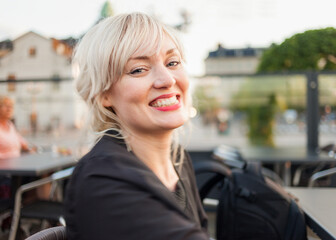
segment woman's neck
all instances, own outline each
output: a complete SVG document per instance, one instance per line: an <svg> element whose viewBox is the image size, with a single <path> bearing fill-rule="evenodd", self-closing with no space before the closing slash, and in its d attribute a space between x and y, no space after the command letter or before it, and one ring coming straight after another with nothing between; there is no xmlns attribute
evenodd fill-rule
<svg viewBox="0 0 336 240"><path fill-rule="evenodd" d="M7 119L0 119L0 127L3 129L7 129L5 130L9 129L9 120Z"/></svg>
<svg viewBox="0 0 336 240"><path fill-rule="evenodd" d="M159 135L145 135L135 134L128 136L128 141L134 154L150 168L167 188L171 190L174 190L178 180L178 176L173 165L171 158L171 153L172 131L171 133Z"/></svg>

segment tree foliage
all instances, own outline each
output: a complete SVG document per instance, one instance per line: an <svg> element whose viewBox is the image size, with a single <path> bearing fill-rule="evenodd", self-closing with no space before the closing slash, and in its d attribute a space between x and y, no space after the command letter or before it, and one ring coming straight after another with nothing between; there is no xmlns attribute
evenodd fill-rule
<svg viewBox="0 0 336 240"><path fill-rule="evenodd" d="M280 45L276 44L272 44L269 49L264 52L257 70L259 72L266 72L288 70L329 70L336 70L336 29L330 27L325 29L309 30L302 33L296 34L282 42Z"/></svg>
<svg viewBox="0 0 336 240"><path fill-rule="evenodd" d="M114 15L114 13L111 3L108 1L106 1L103 5L102 9L101 9L99 18L97 22L97 23L106 18Z"/></svg>
<svg viewBox="0 0 336 240"><path fill-rule="evenodd" d="M273 131L273 127L275 123L274 117L276 113L277 105L276 95L273 93L268 96L268 101L266 105L261 106L255 105L257 106L250 106L247 110L247 122L249 127L248 136L249 140L252 145L260 145L265 146L274 147Z"/></svg>

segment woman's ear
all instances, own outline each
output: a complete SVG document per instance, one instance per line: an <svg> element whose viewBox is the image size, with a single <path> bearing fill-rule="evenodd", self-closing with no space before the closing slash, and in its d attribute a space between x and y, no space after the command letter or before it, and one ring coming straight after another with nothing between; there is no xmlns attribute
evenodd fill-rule
<svg viewBox="0 0 336 240"><path fill-rule="evenodd" d="M102 101L102 105L105 107L113 107L112 102L112 98L109 92L107 92L103 94L101 101Z"/></svg>

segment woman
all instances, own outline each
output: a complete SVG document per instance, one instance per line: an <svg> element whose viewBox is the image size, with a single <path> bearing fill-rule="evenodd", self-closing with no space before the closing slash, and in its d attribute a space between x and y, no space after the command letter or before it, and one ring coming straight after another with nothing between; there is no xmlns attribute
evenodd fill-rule
<svg viewBox="0 0 336 240"><path fill-rule="evenodd" d="M14 103L9 97L5 96L0 96L0 160L3 159L11 158L20 156L21 151L29 151L28 145L21 135L16 130L14 125L11 121L13 114L13 109Z"/></svg>
<svg viewBox="0 0 336 240"><path fill-rule="evenodd" d="M29 151L28 144L24 139L17 131L14 125L11 121L13 115L13 111L14 103L12 99L6 96L0 96L0 161L5 159L17 157L21 156L21 151ZM0 199L9 199L11 195L10 184L11 186L10 177L4 176L0 176Z"/></svg>
<svg viewBox="0 0 336 240"><path fill-rule="evenodd" d="M88 105L93 130L103 135L89 153L80 160L74 172L68 187L65 203L66 211L67 234L69 239L143 239L175 239L209 239L206 230L207 220L198 195L190 159L173 141L173 132L188 120L188 109L190 104L188 94L188 81L184 66L184 57L181 45L171 29L145 14L135 13L121 15L106 19L95 26L84 36L76 50L74 61L79 67L79 76L76 85L78 92Z"/></svg>
<svg viewBox="0 0 336 240"><path fill-rule="evenodd" d="M21 152L31 153L35 153L37 149L30 148L27 142L17 131L14 125L11 121L13 115L14 103L12 99L6 96L0 96L0 160L5 159L19 157L21 154ZM45 185L36 189L36 193L28 194L25 195L25 201L31 201L36 198L45 199L49 199L49 194L51 185ZM11 193L10 192L10 181L9 177L0 177L0 199L9 198ZM36 179L28 177L23 179L23 183L26 183Z"/></svg>

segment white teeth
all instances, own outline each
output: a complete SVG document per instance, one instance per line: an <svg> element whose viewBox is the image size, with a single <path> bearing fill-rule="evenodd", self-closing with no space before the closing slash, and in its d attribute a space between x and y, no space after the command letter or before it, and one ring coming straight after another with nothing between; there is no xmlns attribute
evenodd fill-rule
<svg viewBox="0 0 336 240"><path fill-rule="evenodd" d="M172 97L165 99L160 99L151 104L151 106L156 107L165 107L177 104L178 102L177 98L175 97L177 96L172 96Z"/></svg>

